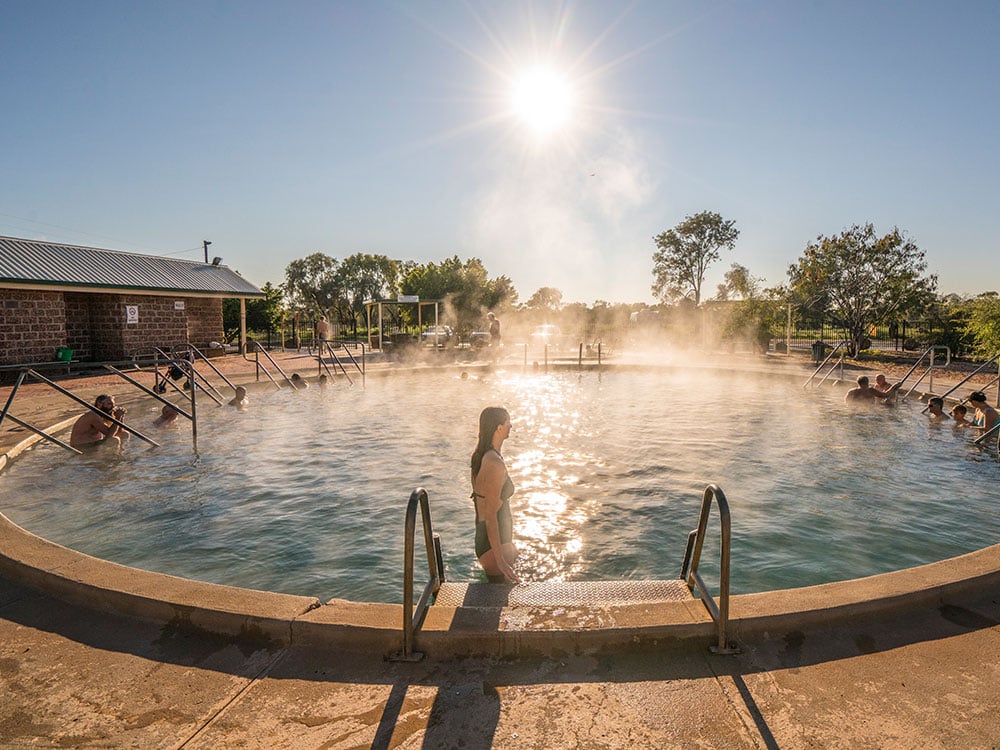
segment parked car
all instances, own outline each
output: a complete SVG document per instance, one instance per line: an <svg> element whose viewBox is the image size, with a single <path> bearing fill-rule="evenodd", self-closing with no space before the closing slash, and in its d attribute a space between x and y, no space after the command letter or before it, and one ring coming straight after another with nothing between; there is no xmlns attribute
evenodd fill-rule
<svg viewBox="0 0 1000 750"><path fill-rule="evenodd" d="M453 330L448 326L439 326L430 326L421 336L422 343L426 346L446 347L449 344L453 336Z"/></svg>
<svg viewBox="0 0 1000 750"><path fill-rule="evenodd" d="M559 327L551 324L546 324L535 327L530 335L530 338L533 348L541 348L547 345L551 348L558 348L562 338L562 334Z"/></svg>

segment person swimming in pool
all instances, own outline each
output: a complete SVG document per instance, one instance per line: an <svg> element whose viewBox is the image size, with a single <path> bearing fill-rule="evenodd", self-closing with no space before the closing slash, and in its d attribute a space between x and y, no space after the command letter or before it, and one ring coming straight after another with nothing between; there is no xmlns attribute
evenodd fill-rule
<svg viewBox="0 0 1000 750"><path fill-rule="evenodd" d="M170 404L166 404L162 407L160 416L153 422L153 425L157 427L162 427L175 424L180 413L176 407Z"/></svg>
<svg viewBox="0 0 1000 750"><path fill-rule="evenodd" d="M928 402L927 413L931 422L935 422L937 423L946 421L948 419L948 415L944 412L944 403L943 398L935 396L930 398Z"/></svg>
<svg viewBox="0 0 1000 750"><path fill-rule="evenodd" d="M869 385L869 377L862 375L857 378L857 387L851 389L845 395L845 403L870 402L878 402L884 404L889 404L893 402L900 385L899 383L888 387L886 391L879 391Z"/></svg>
<svg viewBox="0 0 1000 750"><path fill-rule="evenodd" d="M954 421L953 428L970 428L975 426L967 419L967 407L961 404L957 404L952 408L951 415Z"/></svg>
<svg viewBox="0 0 1000 750"><path fill-rule="evenodd" d="M233 406L242 411L246 409L248 405L247 390L244 386L238 386L235 390L235 394L232 400L228 404L229 406Z"/></svg>
<svg viewBox="0 0 1000 750"><path fill-rule="evenodd" d="M482 568L492 582L510 581L516 584L521 582L512 566L518 555L518 551L512 540L512 515L509 501L514 492L514 486L509 476L501 451L504 441L510 436L511 424L509 413L501 407L487 407L480 413L478 442L470 461L473 492L472 497L476 513L475 536L475 553Z"/></svg>

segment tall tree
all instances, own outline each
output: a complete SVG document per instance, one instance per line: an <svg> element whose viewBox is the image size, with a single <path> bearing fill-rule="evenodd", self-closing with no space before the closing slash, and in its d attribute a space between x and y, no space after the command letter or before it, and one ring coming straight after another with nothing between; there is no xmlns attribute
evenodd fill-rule
<svg viewBox="0 0 1000 750"><path fill-rule="evenodd" d="M357 337L357 323L364 311L364 304L366 300L382 299L396 295L398 280L398 263L384 255L357 253L346 258L340 263L335 275L341 295L341 305L337 312L341 323L349 319Z"/></svg>
<svg viewBox="0 0 1000 750"><path fill-rule="evenodd" d="M259 332L267 331L278 327L283 310L283 294L281 289L267 282L261 288L265 295L264 299L248 299L246 303L246 322L248 331ZM223 304L223 313L224 329L228 337L240 331L240 304L238 299L224 299Z"/></svg>
<svg viewBox="0 0 1000 750"><path fill-rule="evenodd" d="M293 260L286 268L284 290L292 309L315 314L322 314L335 307L337 301L342 295L337 274L338 260L329 256L318 252L301 259Z"/></svg>
<svg viewBox="0 0 1000 750"><path fill-rule="evenodd" d="M526 306L530 308L554 312L558 311L561 307L563 295L561 291L552 287L541 287L526 301Z"/></svg>
<svg viewBox="0 0 1000 750"><path fill-rule="evenodd" d="M464 262L456 255L439 263L409 264L400 286L402 293L410 295L416 295L423 299L440 299L447 303L446 319L456 328L462 331L472 330L480 326L486 310L502 309L516 301L517 294L509 278L501 276L491 280L480 258L472 258Z"/></svg>
<svg viewBox="0 0 1000 750"><path fill-rule="evenodd" d="M923 252L896 228L882 237L876 235L873 224L857 225L835 236L819 238L808 246L796 264L789 267L788 273L791 287L799 299L820 307L834 318L834 322L845 328L854 353L861 350L870 326L885 323L907 310L916 309L931 302L937 282L936 276L923 277L926 266Z"/></svg>
<svg viewBox="0 0 1000 750"><path fill-rule="evenodd" d="M717 213L705 211L686 218L674 228L658 235L653 238L657 248L653 255L654 282L652 289L655 296L663 302L673 302L682 297L692 297L695 306L700 305L705 272L708 266L720 258L720 250L733 248L739 235L733 220L726 221Z"/></svg>
<svg viewBox="0 0 1000 750"><path fill-rule="evenodd" d="M963 327L966 334L972 339L973 353L984 358L991 358L1000 353L1000 296L995 292L988 292L980 295L971 301L969 305L968 318Z"/></svg>

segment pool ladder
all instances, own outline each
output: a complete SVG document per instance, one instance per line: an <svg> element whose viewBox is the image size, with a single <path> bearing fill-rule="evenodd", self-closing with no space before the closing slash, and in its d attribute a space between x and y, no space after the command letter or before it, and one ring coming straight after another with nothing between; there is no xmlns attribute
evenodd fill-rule
<svg viewBox="0 0 1000 750"><path fill-rule="evenodd" d="M728 640L727 633L729 614L730 578L731 517L728 501L723 491L716 484L706 486L702 500L698 526L689 533L680 575L677 580L691 597L697 589L700 598L716 625L717 642L709 648L717 654L736 654L742 652L737 644ZM424 655L414 650L415 640L425 618L428 608L440 590L445 579L440 537L433 530L427 490L418 487L411 494L406 508L404 550L403 624L402 651L389 657L397 661L419 661ZM713 501L718 506L721 528L720 543L719 598L717 603L699 571L699 566ZM414 563L416 515L419 508L421 514L425 549L430 577L422 590L418 601L414 605ZM500 588L490 584L478 584L489 589ZM527 588L547 584L526 584Z"/></svg>

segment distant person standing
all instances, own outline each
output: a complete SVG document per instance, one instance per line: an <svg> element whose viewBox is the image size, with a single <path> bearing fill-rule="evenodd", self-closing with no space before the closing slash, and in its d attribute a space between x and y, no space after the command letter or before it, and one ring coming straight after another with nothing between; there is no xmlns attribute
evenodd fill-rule
<svg viewBox="0 0 1000 750"><path fill-rule="evenodd" d="M317 338L320 342L321 348L329 337L330 325L325 316L321 316L316 325Z"/></svg>
<svg viewBox="0 0 1000 750"><path fill-rule="evenodd" d="M489 312L487 315L489 322L490 344L491 347L499 347L501 343L501 327L500 322L493 312Z"/></svg>

